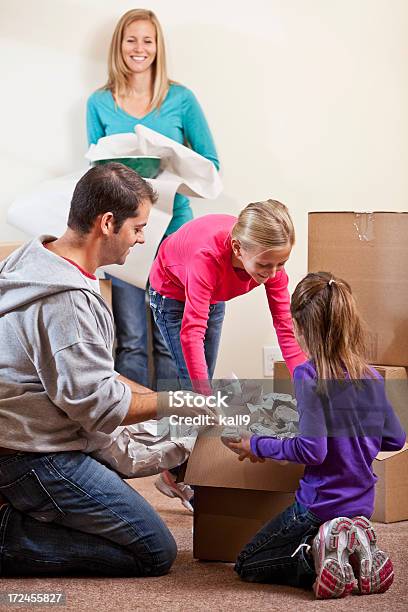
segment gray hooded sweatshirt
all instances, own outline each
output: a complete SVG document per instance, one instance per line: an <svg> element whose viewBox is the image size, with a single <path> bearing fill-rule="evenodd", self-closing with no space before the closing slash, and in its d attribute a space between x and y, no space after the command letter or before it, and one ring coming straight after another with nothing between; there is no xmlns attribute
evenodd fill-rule
<svg viewBox="0 0 408 612"><path fill-rule="evenodd" d="M104 300L78 268L45 248L42 243L54 240L52 236L41 236L20 248L0 263L0 446L24 451L47 452L70 450L92 451L108 443L110 433L122 422L128 411L131 399L130 387L118 380L113 364L112 351L114 332L112 313Z"/></svg>

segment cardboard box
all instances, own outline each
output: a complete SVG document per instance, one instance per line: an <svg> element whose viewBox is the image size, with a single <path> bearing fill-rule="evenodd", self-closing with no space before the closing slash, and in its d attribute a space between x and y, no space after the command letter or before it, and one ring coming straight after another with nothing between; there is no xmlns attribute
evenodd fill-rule
<svg viewBox="0 0 408 612"><path fill-rule="evenodd" d="M351 286L361 313L369 329L368 359L371 363L404 366L408 366L408 212L375 212L371 213L341 212L309 212L308 263L308 271L327 271L346 280Z"/></svg>
<svg viewBox="0 0 408 612"><path fill-rule="evenodd" d="M273 391L276 393L285 393L294 396L294 388L290 372L285 362L286 361L274 361L273 386Z"/></svg>
<svg viewBox="0 0 408 612"><path fill-rule="evenodd" d="M408 368L396 366L373 365L380 375L384 378L385 384L386 395L399 419L404 430L408 432Z"/></svg>
<svg viewBox="0 0 408 612"><path fill-rule="evenodd" d="M378 478L376 489L375 507L372 519L374 521L388 523L408 520L408 444L406 444L402 450L394 452L380 452L376 458L373 465L373 469Z"/></svg>
<svg viewBox="0 0 408 612"><path fill-rule="evenodd" d="M239 462L237 456L224 446L219 437L200 436L189 460L184 481L195 486L193 552L194 558L230 562L234 562L240 551L267 521L293 503L295 491L304 469L302 465L290 463L284 465L271 460L262 463Z"/></svg>
<svg viewBox="0 0 408 612"><path fill-rule="evenodd" d="M22 246L23 242L4 242L0 244L0 261L1 261L10 255L13 251ZM111 281L106 279L100 279L100 286L102 296L106 301L112 309L112 294Z"/></svg>
<svg viewBox="0 0 408 612"><path fill-rule="evenodd" d="M194 486L194 520L193 557L197 559L214 561L235 562L241 550L266 523L294 502L295 494L250 490Z"/></svg>

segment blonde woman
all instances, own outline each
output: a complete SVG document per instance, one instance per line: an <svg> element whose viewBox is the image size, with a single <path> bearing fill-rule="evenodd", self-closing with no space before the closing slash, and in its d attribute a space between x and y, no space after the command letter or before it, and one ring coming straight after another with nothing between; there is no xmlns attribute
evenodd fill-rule
<svg viewBox="0 0 408 612"><path fill-rule="evenodd" d="M306 359L295 339L290 312L290 300L288 290L288 279L284 266L290 255L295 239L294 227L286 206L274 199L250 204L237 217L218 214L207 215L190 222L164 241L160 247L150 275L150 302L156 322L177 365L178 373L184 389L189 383L195 390L205 393L211 393L210 381L214 372L224 314L224 302L237 296L245 294L260 285L264 285L273 322L284 359L291 371Z"/></svg>
<svg viewBox="0 0 408 612"><path fill-rule="evenodd" d="M195 151L213 162L218 170L219 164L213 138L202 110L193 93L187 88L170 80L167 74L164 40L160 23L152 10L134 9L123 15L115 28L109 51L108 70L109 76L106 85L89 96L87 107L87 127L89 144L96 143L101 137L120 133L133 132L135 125L142 124L180 143L189 145ZM145 386L149 387L145 294L143 290L113 278L113 310L116 326L117 343L115 368L123 375ZM153 325L153 350L156 380L171 380L177 378L176 370L158 329ZM165 235L170 235L193 217L189 201L185 196L176 193L172 218Z"/></svg>

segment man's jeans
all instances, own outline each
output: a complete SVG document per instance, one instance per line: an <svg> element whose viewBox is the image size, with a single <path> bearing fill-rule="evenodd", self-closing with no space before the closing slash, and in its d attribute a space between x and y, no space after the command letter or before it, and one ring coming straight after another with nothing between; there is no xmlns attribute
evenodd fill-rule
<svg viewBox="0 0 408 612"><path fill-rule="evenodd" d="M22 453L0 457L0 493L11 503L0 510L0 576L58 575L157 576L168 572L176 556L176 544L169 530L154 509L134 490L115 473L88 455L78 451L48 454Z"/></svg>
<svg viewBox="0 0 408 612"><path fill-rule="evenodd" d="M264 526L245 547L239 555L234 569L243 580L251 582L260 582L289 585L310 589L316 577L313 560L305 551L304 547L300 548L292 558L299 545L307 543L311 544L311 540L317 533L322 521L301 504L296 502Z"/></svg>
<svg viewBox="0 0 408 612"><path fill-rule="evenodd" d="M156 380L177 380L177 372L173 361L160 332L152 319L152 336L154 368L155 372L153 381L149 381L148 358L148 326L150 317L147 316L149 312L146 302L146 291L110 275L106 275L112 282L112 307L116 329L116 348L115 369L124 376L144 386L156 389Z"/></svg>
<svg viewBox="0 0 408 612"><path fill-rule="evenodd" d="M181 388L186 389L192 386L183 353L180 338L180 334L185 305L184 302L165 297L150 287L149 289L150 303L155 321L163 337L176 365ZM213 378L219 346L222 328L225 312L225 302L220 302L210 306L206 333L204 340L204 349L209 381Z"/></svg>

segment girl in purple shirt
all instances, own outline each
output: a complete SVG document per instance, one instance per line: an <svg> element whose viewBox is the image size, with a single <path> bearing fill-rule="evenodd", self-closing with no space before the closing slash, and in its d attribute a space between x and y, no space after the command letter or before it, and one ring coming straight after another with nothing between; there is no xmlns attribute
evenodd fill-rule
<svg viewBox="0 0 408 612"><path fill-rule="evenodd" d="M305 471L296 494L295 503L267 524L240 553L234 570L246 581L280 583L304 587L313 586L316 598L341 598L355 589L364 594L385 592L393 582L393 565L388 555L377 548L375 531L368 518L373 513L376 476L371 465L379 451L396 451L404 446L406 436L386 396L382 378L367 364L364 357L365 349L362 325L349 285L344 281L324 272L308 274L297 286L292 297L291 312L298 341L310 359L294 369L294 383L299 415L299 436L290 439L256 436L229 443L230 448L238 452L241 460L263 461L268 458L305 464Z"/></svg>

